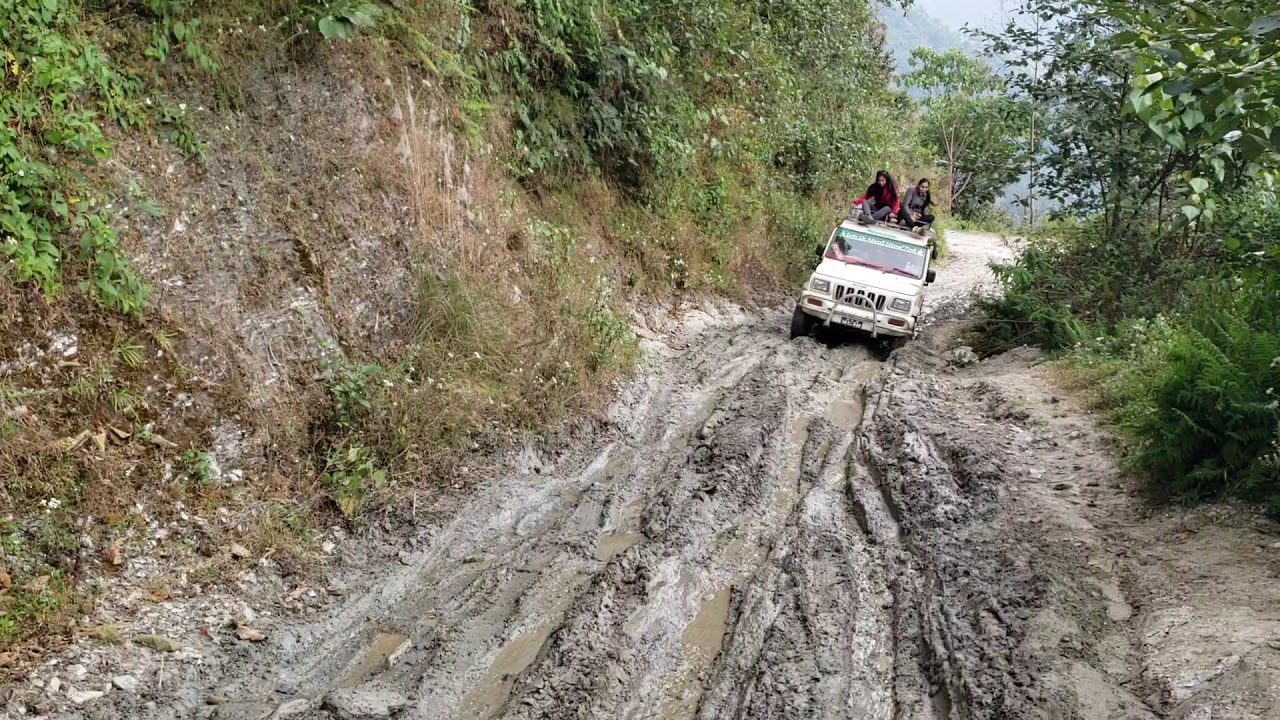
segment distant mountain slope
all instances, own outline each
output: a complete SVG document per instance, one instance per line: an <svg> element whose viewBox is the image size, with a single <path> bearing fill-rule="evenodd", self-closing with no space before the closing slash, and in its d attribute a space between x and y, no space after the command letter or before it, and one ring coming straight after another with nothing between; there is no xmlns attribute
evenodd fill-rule
<svg viewBox="0 0 1280 720"><path fill-rule="evenodd" d="M1022 4L1022 0L913 0L912 8L929 15L945 26L958 29L964 26L994 28L1002 26L1009 13Z"/></svg>
<svg viewBox="0 0 1280 720"><path fill-rule="evenodd" d="M886 27L886 45L894 60L896 73L901 74L910 71L908 59L912 50L921 45L940 51L956 48L965 49L976 55L979 50L977 45L920 8L913 6L905 12L897 8L881 9L880 16Z"/></svg>

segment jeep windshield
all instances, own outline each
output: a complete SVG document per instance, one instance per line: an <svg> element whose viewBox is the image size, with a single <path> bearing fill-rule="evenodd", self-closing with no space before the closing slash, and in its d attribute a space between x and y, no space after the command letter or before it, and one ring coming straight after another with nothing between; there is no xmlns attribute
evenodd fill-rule
<svg viewBox="0 0 1280 720"><path fill-rule="evenodd" d="M850 264L868 267L890 274L917 279L922 278L927 248L876 235L839 228L826 249L825 257Z"/></svg>

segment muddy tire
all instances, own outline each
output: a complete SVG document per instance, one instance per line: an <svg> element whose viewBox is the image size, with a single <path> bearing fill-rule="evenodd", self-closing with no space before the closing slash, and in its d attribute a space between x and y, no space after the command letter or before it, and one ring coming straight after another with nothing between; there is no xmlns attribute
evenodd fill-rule
<svg viewBox="0 0 1280 720"><path fill-rule="evenodd" d="M797 305L794 310L790 325L790 338L793 339L804 336L808 336L816 322L816 320L806 313Z"/></svg>

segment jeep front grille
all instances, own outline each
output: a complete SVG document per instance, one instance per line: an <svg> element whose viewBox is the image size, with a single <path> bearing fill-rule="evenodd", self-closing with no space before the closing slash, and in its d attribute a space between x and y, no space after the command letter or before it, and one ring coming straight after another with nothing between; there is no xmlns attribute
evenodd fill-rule
<svg viewBox="0 0 1280 720"><path fill-rule="evenodd" d="M886 301L885 295L871 292L861 288L852 287L848 287L841 285L835 285L835 296L838 302L857 306L862 304L850 297L846 302L846 296L850 294L864 297L868 303L872 304L877 312L882 311Z"/></svg>

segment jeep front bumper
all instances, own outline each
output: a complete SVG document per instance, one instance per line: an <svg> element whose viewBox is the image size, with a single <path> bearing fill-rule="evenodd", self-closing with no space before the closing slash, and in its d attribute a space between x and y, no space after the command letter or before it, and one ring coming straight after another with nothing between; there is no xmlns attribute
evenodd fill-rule
<svg viewBox="0 0 1280 720"><path fill-rule="evenodd" d="M837 304L830 296L804 291L799 301L799 307L806 313L823 321L824 325L836 325L864 331L874 336L902 337L914 335L916 321L914 317L881 311L876 311L869 307L857 306L850 304Z"/></svg>

